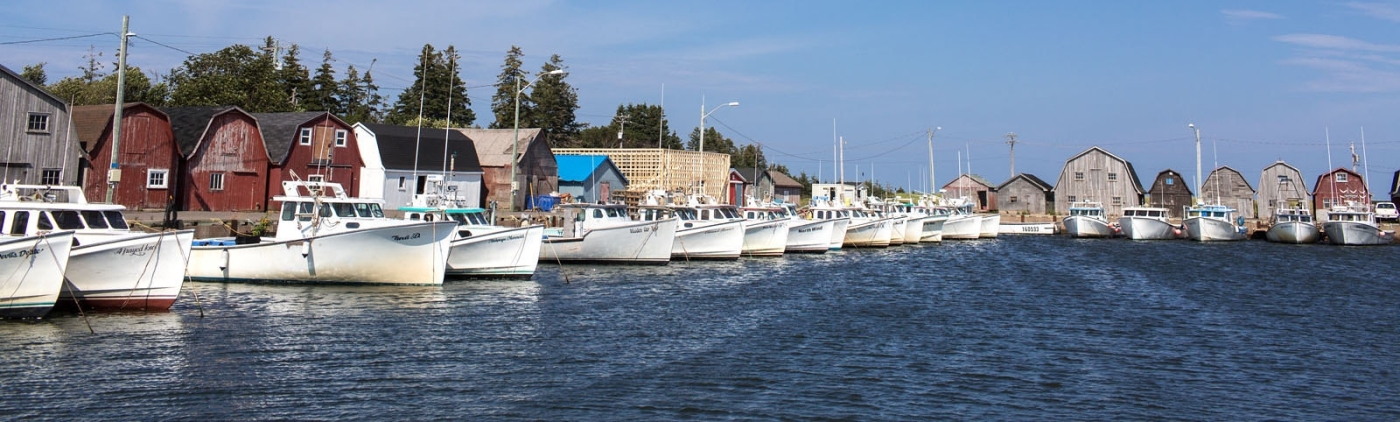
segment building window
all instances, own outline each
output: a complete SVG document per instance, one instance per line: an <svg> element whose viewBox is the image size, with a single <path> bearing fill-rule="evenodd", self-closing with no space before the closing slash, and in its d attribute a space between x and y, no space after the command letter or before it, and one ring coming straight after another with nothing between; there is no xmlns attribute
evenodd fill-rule
<svg viewBox="0 0 1400 422"><path fill-rule="evenodd" d="M1113 181L1117 181L1117 173L1111 172L1109 173L1108 174L1108 181L1113 182Z"/></svg>
<svg viewBox="0 0 1400 422"><path fill-rule="evenodd" d="M347 144L347 137L348 135L346 130L335 130L335 146L340 147L345 147Z"/></svg>
<svg viewBox="0 0 1400 422"><path fill-rule="evenodd" d="M1121 205L1122 203L1122 198L1118 196L1114 196L1116 197L1112 197L1112 204L1115 205Z"/></svg>
<svg viewBox="0 0 1400 422"><path fill-rule="evenodd" d="M222 191L224 188L224 173L211 173L209 186L211 191Z"/></svg>
<svg viewBox="0 0 1400 422"><path fill-rule="evenodd" d="M1075 172L1074 176L1075 178L1075 180L1083 180L1084 178L1084 173L1082 172Z"/></svg>
<svg viewBox="0 0 1400 422"><path fill-rule="evenodd" d="M1072 195L1069 195L1067 199L1069 203L1073 204L1077 200L1076 196Z"/></svg>
<svg viewBox="0 0 1400 422"><path fill-rule="evenodd" d="M168 169L147 169L147 188L163 189L168 188Z"/></svg>
<svg viewBox="0 0 1400 422"><path fill-rule="evenodd" d="M300 130L299 141L300 145L311 145L312 135L312 128L301 128Z"/></svg>
<svg viewBox="0 0 1400 422"><path fill-rule="evenodd" d="M1165 181L1165 185L1173 185L1174 183L1174 178L1173 178L1169 176L1164 179Z"/></svg>
<svg viewBox="0 0 1400 422"><path fill-rule="evenodd" d="M325 182L325 176L323 175L309 175L307 180L310 182L317 183L321 183Z"/></svg>
<svg viewBox="0 0 1400 422"><path fill-rule="evenodd" d="M27 132L36 133L49 133L49 115L42 113L31 113L28 114L27 127Z"/></svg>
<svg viewBox="0 0 1400 422"><path fill-rule="evenodd" d="M398 190L401 191L405 191L406 189L405 187L406 177L402 176L399 177L398 186Z"/></svg>
<svg viewBox="0 0 1400 422"><path fill-rule="evenodd" d="M1335 181L1340 183L1344 183L1347 182L1347 174L1345 173L1337 173L1335 176Z"/></svg>
<svg viewBox="0 0 1400 422"><path fill-rule="evenodd" d="M57 185L61 184L61 169L42 169L41 184L48 185Z"/></svg>
<svg viewBox="0 0 1400 422"><path fill-rule="evenodd" d="M1010 203L1014 203L1018 202L1018 200L1017 196L1010 196Z"/></svg>

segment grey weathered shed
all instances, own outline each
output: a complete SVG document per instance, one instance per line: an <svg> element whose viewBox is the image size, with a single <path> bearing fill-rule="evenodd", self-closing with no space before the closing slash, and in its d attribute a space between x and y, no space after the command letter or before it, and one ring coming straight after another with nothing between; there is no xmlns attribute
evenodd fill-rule
<svg viewBox="0 0 1400 422"><path fill-rule="evenodd" d="M0 152L0 167L3 171L3 182L8 183L63 185L72 186L77 184L81 152L78 146L79 140L74 137L69 118L70 109L64 101L0 64L0 116L0 139L5 139L4 150Z"/></svg>
<svg viewBox="0 0 1400 422"><path fill-rule="evenodd" d="M1240 172L1227 166L1221 166L1211 172L1204 181L1201 187L1201 198L1206 203L1216 203L1228 206L1237 210L1239 216L1246 218L1255 218L1256 214L1255 205L1255 191Z"/></svg>
<svg viewBox="0 0 1400 422"><path fill-rule="evenodd" d="M1182 219L1185 207L1191 204L1193 194L1190 186L1180 173L1168 168L1158 174L1149 192L1148 206L1167 208L1171 217Z"/></svg>
<svg viewBox="0 0 1400 422"><path fill-rule="evenodd" d="M1098 147L1095 146L1068 159L1059 177L1054 190L1055 210L1067 210L1070 203L1086 200L1101 202L1108 216L1121 216L1123 207L1140 204L1144 191L1131 163Z"/></svg>
<svg viewBox="0 0 1400 422"><path fill-rule="evenodd" d="M1312 196L1299 169L1280 160L1264 168L1260 177L1257 197L1259 216L1263 218L1271 218L1277 208L1310 208L1312 203Z"/></svg>
<svg viewBox="0 0 1400 422"><path fill-rule="evenodd" d="M1000 211L1021 212L1032 214L1045 214L1053 209L1054 197L1053 186L1031 174L1021 173L996 187L999 209Z"/></svg>

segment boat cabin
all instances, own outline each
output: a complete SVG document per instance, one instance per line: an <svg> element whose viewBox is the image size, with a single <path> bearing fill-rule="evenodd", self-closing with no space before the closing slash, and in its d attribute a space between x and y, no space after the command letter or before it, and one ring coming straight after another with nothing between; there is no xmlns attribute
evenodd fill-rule
<svg viewBox="0 0 1400 422"><path fill-rule="evenodd" d="M781 209L779 208L758 207L754 208L742 208L743 218L749 220L777 220L786 219Z"/></svg>
<svg viewBox="0 0 1400 422"><path fill-rule="evenodd" d="M1130 207L1124 209L1124 217L1139 217L1164 220L1169 217L1169 210L1165 208L1140 208Z"/></svg>
<svg viewBox="0 0 1400 422"><path fill-rule="evenodd" d="M1313 223L1313 219L1311 214L1307 210L1295 208L1281 208L1276 210L1274 217L1274 224L1290 222Z"/></svg>
<svg viewBox="0 0 1400 422"><path fill-rule="evenodd" d="M404 219L412 221L441 221L446 218L456 221L461 225L484 226L491 225L484 208L450 208L402 207L398 209L404 212Z"/></svg>
<svg viewBox="0 0 1400 422"><path fill-rule="evenodd" d="M1071 205L1069 209L1069 216L1076 216L1091 217L1099 219L1105 219L1104 210L1101 204L1093 202L1079 202Z"/></svg>
<svg viewBox="0 0 1400 422"><path fill-rule="evenodd" d="M122 213L125 207L118 205L88 203L81 189L75 186L56 186L7 184L0 187L0 230L5 235L22 236L57 230L75 230L91 233L128 233L129 227Z"/></svg>
<svg viewBox="0 0 1400 422"><path fill-rule="evenodd" d="M377 199L359 198L350 198L339 184L330 182L285 181L282 183L285 195L274 197L274 201L281 204L279 228L294 228L294 230L277 230L276 238L280 240L297 239L309 236L350 231L363 228L378 227L399 224L398 220L385 218L381 201Z"/></svg>
<svg viewBox="0 0 1400 422"><path fill-rule="evenodd" d="M1193 207L1187 209L1187 218L1193 218L1198 217L1222 220L1228 220L1235 212L1235 210L1225 206L1217 205L1211 205L1207 206Z"/></svg>

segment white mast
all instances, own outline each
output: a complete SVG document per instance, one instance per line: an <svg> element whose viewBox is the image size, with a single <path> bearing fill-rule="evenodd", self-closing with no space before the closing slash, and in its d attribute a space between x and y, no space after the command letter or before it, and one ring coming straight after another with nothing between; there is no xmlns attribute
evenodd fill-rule
<svg viewBox="0 0 1400 422"><path fill-rule="evenodd" d="M1365 144L1364 131L1364 126L1361 129L1361 139L1363 150L1362 156L1363 158L1363 171L1365 172L1363 175L1363 182L1365 183L1366 191L1366 202L1369 211L1369 205L1371 202L1371 191L1369 185L1369 167Z"/></svg>
<svg viewBox="0 0 1400 422"><path fill-rule="evenodd" d="M930 181L930 185L927 190L931 194L933 193L932 189L937 189L936 178L934 171L934 160L932 138L937 130L942 128L938 127L929 131L928 139L929 161L930 168L929 173Z"/></svg>

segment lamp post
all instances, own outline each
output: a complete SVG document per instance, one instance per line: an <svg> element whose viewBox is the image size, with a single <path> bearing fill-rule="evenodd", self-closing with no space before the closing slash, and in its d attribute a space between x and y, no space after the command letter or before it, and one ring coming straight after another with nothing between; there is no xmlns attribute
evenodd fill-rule
<svg viewBox="0 0 1400 422"><path fill-rule="evenodd" d="M700 122L699 141L698 150L701 154L700 194L704 194L704 172L706 169L705 156L703 155L704 147L705 125L705 120L709 115L726 106L739 106L739 102L731 102L719 105L707 112L702 97L702 104Z"/></svg>
<svg viewBox="0 0 1400 422"><path fill-rule="evenodd" d="M527 88L540 78L546 75L557 75L565 73L563 69L557 69L541 74L532 79L522 87L519 76L515 77L516 85L515 93L514 122L514 132L512 146L512 155L510 163L511 170L510 174L511 200L509 207L510 211L516 211L515 205L518 189L517 177L519 133L519 124L520 96L524 89Z"/></svg>

